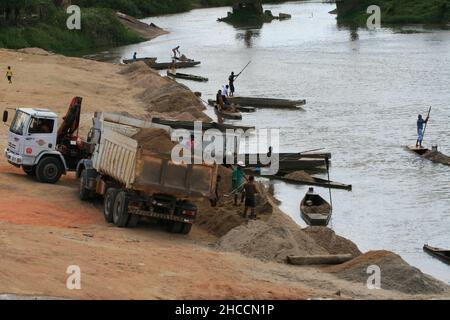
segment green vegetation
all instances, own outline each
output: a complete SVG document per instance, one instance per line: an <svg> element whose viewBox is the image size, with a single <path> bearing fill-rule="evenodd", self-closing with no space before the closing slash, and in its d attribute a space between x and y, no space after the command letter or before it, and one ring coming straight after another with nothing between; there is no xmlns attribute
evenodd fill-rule
<svg viewBox="0 0 450 320"><path fill-rule="evenodd" d="M446 24L450 22L450 0L365 0L361 0L356 3L354 7L346 12L338 12L338 20L345 23L349 23L357 25L365 25L368 15L365 10L371 5L378 5L381 9L381 16L382 24L386 25L405 24Z"/></svg>
<svg viewBox="0 0 450 320"><path fill-rule="evenodd" d="M52 0L0 0L0 47L14 49L29 47L38 47L48 50L69 55L81 52L89 52L101 48L134 43L144 40L142 38L125 28L116 17L113 11L101 8L87 8L82 11L81 30L69 30L66 25L66 21L69 16L64 10L56 7Z"/></svg>
<svg viewBox="0 0 450 320"><path fill-rule="evenodd" d="M201 7L226 6L231 5L234 0L72 0L72 4L79 5L82 9L81 30L67 30L66 21L69 16L61 6L62 0L0 0L0 48L20 49L26 47L38 47L51 51L71 55L77 55L81 53L88 53L111 47L136 43L144 40L140 36L124 27L115 15L116 10L140 18L150 16L182 12ZM272 3L283 2L282 0L263 0L264 3Z"/></svg>

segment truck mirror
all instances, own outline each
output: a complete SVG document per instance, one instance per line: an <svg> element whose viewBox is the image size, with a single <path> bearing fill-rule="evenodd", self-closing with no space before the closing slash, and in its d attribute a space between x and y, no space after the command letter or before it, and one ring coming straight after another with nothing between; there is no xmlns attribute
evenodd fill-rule
<svg viewBox="0 0 450 320"><path fill-rule="evenodd" d="M5 110L3 113L3 122L5 122L6 123L8 119L8 111Z"/></svg>

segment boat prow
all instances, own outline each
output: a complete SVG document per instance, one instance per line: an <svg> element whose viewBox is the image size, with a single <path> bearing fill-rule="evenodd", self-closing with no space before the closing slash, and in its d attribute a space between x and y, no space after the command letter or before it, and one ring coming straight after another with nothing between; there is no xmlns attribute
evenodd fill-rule
<svg viewBox="0 0 450 320"><path fill-rule="evenodd" d="M424 245L423 250L433 256L439 259L445 263L448 264L450 264L450 250L446 250L434 247L428 245Z"/></svg>
<svg viewBox="0 0 450 320"><path fill-rule="evenodd" d="M421 147L417 147L414 145L410 146L405 147L410 151L415 153L419 155L423 155L429 151L431 151L427 148Z"/></svg>

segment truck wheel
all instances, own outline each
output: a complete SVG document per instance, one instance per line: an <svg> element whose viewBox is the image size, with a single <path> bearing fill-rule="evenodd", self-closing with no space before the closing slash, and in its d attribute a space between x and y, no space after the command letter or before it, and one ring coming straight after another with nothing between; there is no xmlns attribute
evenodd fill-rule
<svg viewBox="0 0 450 320"><path fill-rule="evenodd" d="M63 172L63 168L59 159L51 157L48 157L41 160L38 164L36 168L36 176L38 181L42 183L46 183L53 184L58 182Z"/></svg>
<svg viewBox="0 0 450 320"><path fill-rule="evenodd" d="M170 221L167 227L167 230L171 233L181 233L183 227L183 223L175 221Z"/></svg>
<svg viewBox="0 0 450 320"><path fill-rule="evenodd" d="M79 191L79 196L80 200L85 201L87 201L92 198L92 192L88 189L86 188L87 184L87 171L85 170L83 170L80 176Z"/></svg>
<svg viewBox="0 0 450 320"><path fill-rule="evenodd" d="M113 217L113 221L116 226L121 228L126 227L130 216L128 212L128 200L126 191L121 190L123 191L119 191L116 197L114 204Z"/></svg>
<svg viewBox="0 0 450 320"><path fill-rule="evenodd" d="M133 228L137 227L138 223L140 219L141 218L137 215L133 214L134 215L131 215L128 222L127 227L132 228Z"/></svg>
<svg viewBox="0 0 450 320"><path fill-rule="evenodd" d="M30 176L34 177L36 174L36 166L23 166L22 168L25 173L29 176Z"/></svg>
<svg viewBox="0 0 450 320"><path fill-rule="evenodd" d="M185 235L189 234L192 228L192 224L184 223L180 233L184 235Z"/></svg>
<svg viewBox="0 0 450 320"><path fill-rule="evenodd" d="M104 197L104 217L107 223L113 223L113 219L114 205L117 194L119 190L115 188L108 188Z"/></svg>

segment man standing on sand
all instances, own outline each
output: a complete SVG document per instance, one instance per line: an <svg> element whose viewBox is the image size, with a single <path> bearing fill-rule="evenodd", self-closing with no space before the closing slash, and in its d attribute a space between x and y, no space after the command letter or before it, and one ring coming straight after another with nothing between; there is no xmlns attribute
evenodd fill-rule
<svg viewBox="0 0 450 320"><path fill-rule="evenodd" d="M245 167L244 163L240 160L237 165L234 169L232 173L232 192L234 195L234 205L236 206L240 205L238 203L238 194L242 192L244 184L244 180L248 180L247 179L244 172L243 173L243 168ZM242 202L243 201L243 197L242 196L241 201Z"/></svg>
<svg viewBox="0 0 450 320"><path fill-rule="evenodd" d="M10 66L8 66L6 73L6 77L9 82L9 84L12 84L12 78L13 74Z"/></svg>
<svg viewBox="0 0 450 320"><path fill-rule="evenodd" d="M245 201L244 218L247 219L247 212L249 208L251 212L249 219L256 219L255 209L256 207L256 198L255 196L258 192L256 188L256 186L254 182L255 181L255 177L254 176L250 176L248 182L244 185L245 197Z"/></svg>
<svg viewBox="0 0 450 320"><path fill-rule="evenodd" d="M416 144L416 148L422 148L422 144L424 132L424 124L428 123L429 117L428 117L424 120L422 116L422 115L419 114L418 117L417 124L418 138Z"/></svg>

